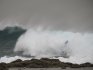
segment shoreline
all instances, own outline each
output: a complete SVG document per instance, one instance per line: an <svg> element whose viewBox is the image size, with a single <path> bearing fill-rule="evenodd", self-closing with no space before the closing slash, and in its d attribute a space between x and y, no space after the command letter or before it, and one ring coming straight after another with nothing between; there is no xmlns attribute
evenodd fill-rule
<svg viewBox="0 0 93 70"><path fill-rule="evenodd" d="M62 70L62 69L69 70L69 69L73 70L72 69L77 69L78 70L78 69L81 69L81 70L85 68L86 69L86 68L92 68L92 70L93 70L93 64L87 62L87 63L83 63L83 64L72 64L72 63L65 63L60 61L58 59L48 59L48 58L41 58L41 59L31 59L31 60L25 60L25 61L22 61L21 59L18 59L10 63L0 63L0 70L8 70L9 69L9 70L23 70L24 69L24 70L30 70L31 68L34 68L36 70L36 69L39 69L40 70L41 67L41 70L46 70L47 69L47 70L50 70L49 68L51 68L51 70L54 68L60 68L59 70ZM15 67L16 69L14 69ZM19 69L16 68L19 68ZM68 69L68 68L70 68ZM12 68L13 68L13 69ZM55 69L56 70L56 69ZM58 70L58 69L57 70Z"/></svg>

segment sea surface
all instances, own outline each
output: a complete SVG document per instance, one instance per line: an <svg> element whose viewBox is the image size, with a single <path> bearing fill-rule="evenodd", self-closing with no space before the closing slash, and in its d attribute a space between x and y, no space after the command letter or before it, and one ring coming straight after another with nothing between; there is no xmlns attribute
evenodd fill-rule
<svg viewBox="0 0 93 70"><path fill-rule="evenodd" d="M20 35L22 35L25 31L25 30L20 28L20 27L6 27L4 30L0 30L0 57L3 57L3 56L14 56L19 54L17 54L13 52L15 45L16 44L17 40L20 37ZM20 55L20 54L19 55Z"/></svg>
<svg viewBox="0 0 93 70"><path fill-rule="evenodd" d="M34 58L45 58L43 57L52 58L56 58L63 62L68 62L76 64L78 64L87 63L85 62L93 63L93 33L85 33L83 34L79 32L76 33L67 31L57 30L42 29L42 27L32 28L26 30L21 28L22 27L18 27L14 26L16 27L6 27L5 29L1 30L0 31L0 63L2 62L9 63L17 59L28 60Z"/></svg>

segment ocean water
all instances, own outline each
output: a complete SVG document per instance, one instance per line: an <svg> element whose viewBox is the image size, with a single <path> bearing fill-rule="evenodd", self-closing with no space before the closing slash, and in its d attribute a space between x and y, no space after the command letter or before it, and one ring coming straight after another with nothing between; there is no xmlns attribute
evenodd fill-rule
<svg viewBox="0 0 93 70"><path fill-rule="evenodd" d="M88 62L93 63L93 33L82 33L76 32L78 33L73 32L58 30L43 29L43 27L32 28L27 30L22 29L18 27L8 27L4 29L5 30L0 31L0 62L4 62L8 63L17 59L28 60L33 58L33 57L38 59L43 58L49 58L58 59L63 62L68 62L75 63L79 64Z"/></svg>

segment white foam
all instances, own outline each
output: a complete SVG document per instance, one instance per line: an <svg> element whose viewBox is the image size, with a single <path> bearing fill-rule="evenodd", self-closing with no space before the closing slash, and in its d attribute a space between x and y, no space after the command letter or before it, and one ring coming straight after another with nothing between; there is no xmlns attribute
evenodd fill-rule
<svg viewBox="0 0 93 70"><path fill-rule="evenodd" d="M87 62L93 63L93 59L92 61L93 57L93 33L87 33L83 34L79 33L69 32L65 31L67 32L62 31L50 30L45 30L41 28L37 29L39 28L35 29L30 29L18 39L17 43L14 50L15 52L22 51L23 51L24 56L25 55L29 55L34 56L37 58L48 57L48 58L56 56L63 56L63 57L59 57L60 60L65 62L80 63L78 64L82 63ZM70 56L67 58L63 58L65 56ZM68 39L68 43L67 44L65 43ZM63 52L64 50L66 54L64 56L64 52Z"/></svg>
<svg viewBox="0 0 93 70"><path fill-rule="evenodd" d="M18 59L20 59L24 61L25 60L30 60L32 58L28 58L19 56L16 56L12 57L6 56L0 58L0 63L4 62L5 63L9 63Z"/></svg>

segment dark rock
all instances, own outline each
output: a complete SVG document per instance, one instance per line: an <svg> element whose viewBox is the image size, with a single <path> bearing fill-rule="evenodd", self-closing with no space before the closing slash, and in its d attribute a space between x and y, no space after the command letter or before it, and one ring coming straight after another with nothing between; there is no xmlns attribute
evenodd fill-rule
<svg viewBox="0 0 93 70"><path fill-rule="evenodd" d="M23 62L22 61L21 59L18 59L12 62L11 63Z"/></svg>
<svg viewBox="0 0 93 70"><path fill-rule="evenodd" d="M5 63L0 63L0 70L8 70L7 64Z"/></svg>
<svg viewBox="0 0 93 70"><path fill-rule="evenodd" d="M61 62L57 59L52 59L44 58L39 59L42 60L53 62Z"/></svg>
<svg viewBox="0 0 93 70"><path fill-rule="evenodd" d="M74 68L87 67L93 67L93 64L88 63L80 64L81 65L77 64L67 63L61 62L57 59L53 59L44 58L40 59L36 59L28 60L23 61L19 59L10 63L6 64L2 64L10 68L13 67L20 67L33 68L56 68L61 67L59 68L65 69L67 67Z"/></svg>
<svg viewBox="0 0 93 70"><path fill-rule="evenodd" d="M81 67L93 67L93 64L86 62L88 63L80 64Z"/></svg>

